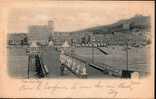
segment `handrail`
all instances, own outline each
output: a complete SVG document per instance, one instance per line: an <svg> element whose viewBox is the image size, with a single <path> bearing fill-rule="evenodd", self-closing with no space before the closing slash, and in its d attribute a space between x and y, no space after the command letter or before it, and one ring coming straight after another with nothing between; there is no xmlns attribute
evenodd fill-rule
<svg viewBox="0 0 156 99"><path fill-rule="evenodd" d="M88 62L80 58L78 55L74 54L70 54L64 53L64 55L69 56L81 62L87 64L85 63L89 63Z"/></svg>
<svg viewBox="0 0 156 99"><path fill-rule="evenodd" d="M69 71L72 72L74 75L76 75L77 77L80 77L80 78L86 78L87 77L86 65L88 65L88 63L85 60L81 59L80 57L67 53L61 54L64 55L64 58L62 56L60 58L61 59L61 65L69 70ZM62 57L62 59L61 58ZM75 64L75 65L74 65Z"/></svg>
<svg viewBox="0 0 156 99"><path fill-rule="evenodd" d="M85 66L91 66L93 68L100 70L101 72L105 72L105 70L108 70L108 73L111 73L112 77L113 75L116 76L120 76L121 77L122 76L122 72L127 69L118 68L104 63L96 62L92 63L91 59L84 57L76 55L77 54L64 53L64 55L68 56L81 62L85 64L87 65ZM129 71L136 72L143 72L138 70L129 69Z"/></svg>

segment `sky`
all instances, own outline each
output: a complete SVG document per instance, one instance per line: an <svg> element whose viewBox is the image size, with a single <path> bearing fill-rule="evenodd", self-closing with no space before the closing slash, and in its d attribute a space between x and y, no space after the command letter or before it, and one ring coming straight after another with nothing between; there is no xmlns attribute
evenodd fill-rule
<svg viewBox="0 0 156 99"><path fill-rule="evenodd" d="M70 31L74 31L87 28L90 27L94 27L94 26L111 24L121 19L126 19L131 17L137 14L139 14L147 16L151 15L152 11L151 9L152 9L151 3L139 3L137 2L132 4L126 3L105 3L98 2L94 3L84 3L86 4L81 3L75 4L75 2L72 6L72 3L68 4L64 4L63 6L58 5L56 6L50 5L52 6L38 6L20 7L15 7L9 10L8 19L8 31L9 33L20 32L27 32L28 30L28 26L38 24L42 25L47 24L48 19L49 20L53 20L54 22L54 31L62 31L66 32Z"/></svg>

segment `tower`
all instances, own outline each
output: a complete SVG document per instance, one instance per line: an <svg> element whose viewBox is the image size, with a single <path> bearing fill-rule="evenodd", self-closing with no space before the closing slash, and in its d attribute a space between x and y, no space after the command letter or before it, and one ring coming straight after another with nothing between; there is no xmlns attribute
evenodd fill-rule
<svg viewBox="0 0 156 99"><path fill-rule="evenodd" d="M54 22L51 20L48 21L48 26L49 32L51 32L52 34L54 27Z"/></svg>
<svg viewBox="0 0 156 99"><path fill-rule="evenodd" d="M51 41L52 40L54 35L53 32L54 26L54 22L51 20L49 20L48 23L48 30L50 34L49 41Z"/></svg>

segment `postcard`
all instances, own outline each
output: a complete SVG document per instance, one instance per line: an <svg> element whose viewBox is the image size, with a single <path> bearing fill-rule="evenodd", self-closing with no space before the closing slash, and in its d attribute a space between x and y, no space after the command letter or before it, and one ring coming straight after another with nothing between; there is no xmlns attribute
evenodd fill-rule
<svg viewBox="0 0 156 99"><path fill-rule="evenodd" d="M0 97L3 98L135 98L139 99L150 98L154 98L154 39L155 41L154 34L155 27L154 19L154 1L62 1L40 0L25 0L21 1L17 0L7 1L0 3L0 61Z"/></svg>

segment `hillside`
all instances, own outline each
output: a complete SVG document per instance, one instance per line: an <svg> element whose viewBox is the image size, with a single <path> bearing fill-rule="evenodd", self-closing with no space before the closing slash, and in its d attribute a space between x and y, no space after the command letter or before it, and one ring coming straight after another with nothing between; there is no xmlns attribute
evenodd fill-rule
<svg viewBox="0 0 156 99"><path fill-rule="evenodd" d="M109 25L105 25L93 27L82 30L71 32L72 33L87 32L91 32L97 34L109 33L118 32L129 32L133 30L133 29L137 29L141 31L149 31L150 27L150 17L148 16L137 15L133 17L128 19L121 20L115 23ZM127 28L125 27L127 23L128 25L129 23L129 28Z"/></svg>

